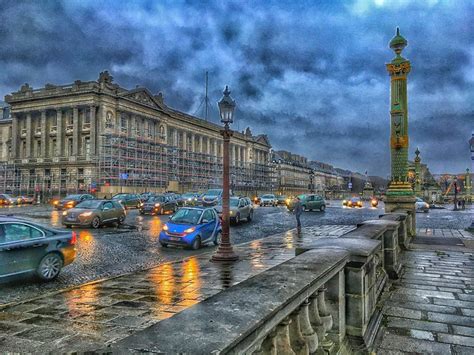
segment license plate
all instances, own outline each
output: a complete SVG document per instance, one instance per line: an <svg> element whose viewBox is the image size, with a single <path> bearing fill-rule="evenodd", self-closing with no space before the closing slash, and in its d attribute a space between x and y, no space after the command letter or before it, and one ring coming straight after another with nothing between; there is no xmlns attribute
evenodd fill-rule
<svg viewBox="0 0 474 355"><path fill-rule="evenodd" d="M168 238L172 241L179 241L180 239L176 237L170 237Z"/></svg>

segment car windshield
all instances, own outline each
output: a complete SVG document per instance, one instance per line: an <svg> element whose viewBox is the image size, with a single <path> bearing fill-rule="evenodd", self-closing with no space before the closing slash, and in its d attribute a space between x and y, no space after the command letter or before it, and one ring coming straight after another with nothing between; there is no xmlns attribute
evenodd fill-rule
<svg viewBox="0 0 474 355"><path fill-rule="evenodd" d="M193 193L185 193L187 194L183 194L182 197L185 198L192 198L196 195Z"/></svg>
<svg viewBox="0 0 474 355"><path fill-rule="evenodd" d="M353 198L352 197L351 202L358 202L359 200L359 198Z"/></svg>
<svg viewBox="0 0 474 355"><path fill-rule="evenodd" d="M127 197L127 194L120 194L113 196L112 199L122 199Z"/></svg>
<svg viewBox="0 0 474 355"><path fill-rule="evenodd" d="M208 190L206 193L206 195L216 196L220 194L221 192L221 190L219 189L210 189L212 190Z"/></svg>
<svg viewBox="0 0 474 355"><path fill-rule="evenodd" d="M239 199L230 199L230 206L235 207L237 207L239 204Z"/></svg>
<svg viewBox="0 0 474 355"><path fill-rule="evenodd" d="M265 195L263 195L262 198L273 198L276 196L269 194Z"/></svg>
<svg viewBox="0 0 474 355"><path fill-rule="evenodd" d="M421 198L417 198L416 201L419 202L424 202Z"/></svg>
<svg viewBox="0 0 474 355"><path fill-rule="evenodd" d="M69 195L65 197L65 200L79 200L81 197L81 195Z"/></svg>
<svg viewBox="0 0 474 355"><path fill-rule="evenodd" d="M306 195L300 195L297 197L301 200L305 199L306 197Z"/></svg>
<svg viewBox="0 0 474 355"><path fill-rule="evenodd" d="M150 197L149 201L152 202L163 202L165 201L165 197L163 196L154 196Z"/></svg>
<svg viewBox="0 0 474 355"><path fill-rule="evenodd" d="M193 209L181 208L171 217L170 221L174 223L181 224L193 224L193 225L197 224L203 212L203 210L197 209Z"/></svg>
<svg viewBox="0 0 474 355"><path fill-rule="evenodd" d="M91 209L95 209L99 207L102 202L103 201L97 200L87 200L80 203L76 206L76 208Z"/></svg>
<svg viewBox="0 0 474 355"><path fill-rule="evenodd" d="M12 196L8 194L7 194L2 195L6 198L14 198Z"/></svg>

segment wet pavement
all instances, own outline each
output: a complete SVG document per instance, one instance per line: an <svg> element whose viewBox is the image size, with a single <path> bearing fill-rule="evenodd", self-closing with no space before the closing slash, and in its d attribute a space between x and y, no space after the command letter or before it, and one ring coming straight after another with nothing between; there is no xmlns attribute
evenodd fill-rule
<svg viewBox="0 0 474 355"><path fill-rule="evenodd" d="M85 351L103 348L107 344L123 338L138 330L143 329L168 317L248 278L294 257L294 249L303 242L329 236L336 238L354 228L353 226L317 226L304 228L302 235L297 235L294 230L235 246L241 260L230 266L212 263L209 261L212 251L208 250L179 261L166 263L150 269L83 285L58 292L46 294L31 300L0 307L0 352L31 352L35 353Z"/></svg>
<svg viewBox="0 0 474 355"><path fill-rule="evenodd" d="M401 279L394 281L383 308L383 327L379 333L377 352L383 354L421 353L428 354L474 354L474 257L471 249L462 246L453 251L451 240L460 239L464 241L474 237L466 232L443 229L445 230L426 230L417 235L410 247L412 250L407 251L401 256L404 269ZM416 244L420 234L437 240L441 242L431 246ZM420 250L421 246L431 250Z"/></svg>
<svg viewBox="0 0 474 355"><path fill-rule="evenodd" d="M186 250L175 248L162 248L157 242L157 237L164 223L168 220L169 216L140 216L136 210L128 210L125 228L106 227L96 230L84 228L75 229L78 233L78 253L76 261L64 269L58 279L49 283L42 283L32 277L3 280L0 289L0 304L27 299L44 293L82 284L92 281L124 274L153 267L165 262L182 259L194 255L214 250L214 246L209 246L197 251ZM295 222L294 216L283 207L255 207L254 219L251 223L243 222L237 226L231 226L231 235L233 243L237 244L247 242L286 231L294 226ZM383 212L383 203L377 208L350 209L342 207L341 201L330 201L325 213L316 211L302 213L302 226L329 225L354 225L368 219L373 219ZM421 228L464 228L469 226L474 215L472 210L454 212L447 209L417 214L417 225ZM14 214L33 219L38 222L61 228L61 212L55 211L49 206L22 206L9 208L0 208L0 214Z"/></svg>

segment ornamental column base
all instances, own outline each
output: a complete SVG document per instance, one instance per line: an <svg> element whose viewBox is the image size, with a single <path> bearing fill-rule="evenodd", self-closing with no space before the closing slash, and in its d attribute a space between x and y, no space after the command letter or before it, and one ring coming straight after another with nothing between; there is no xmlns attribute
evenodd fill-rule
<svg viewBox="0 0 474 355"><path fill-rule="evenodd" d="M416 233L416 205L415 207L416 197L410 183L406 182L391 182L387 191L386 195L385 208L385 213L391 213L402 212L407 213L407 232L411 238L415 237Z"/></svg>

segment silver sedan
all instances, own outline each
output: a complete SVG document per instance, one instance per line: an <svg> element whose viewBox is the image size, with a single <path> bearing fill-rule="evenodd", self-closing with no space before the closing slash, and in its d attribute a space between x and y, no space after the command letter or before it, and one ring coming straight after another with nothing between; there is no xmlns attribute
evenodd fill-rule
<svg viewBox="0 0 474 355"><path fill-rule="evenodd" d="M253 206L249 198L241 197L231 197L229 202L230 214L230 219L232 223L238 224L244 219L249 222L253 219ZM215 208L220 217L222 215L222 204L219 203Z"/></svg>

